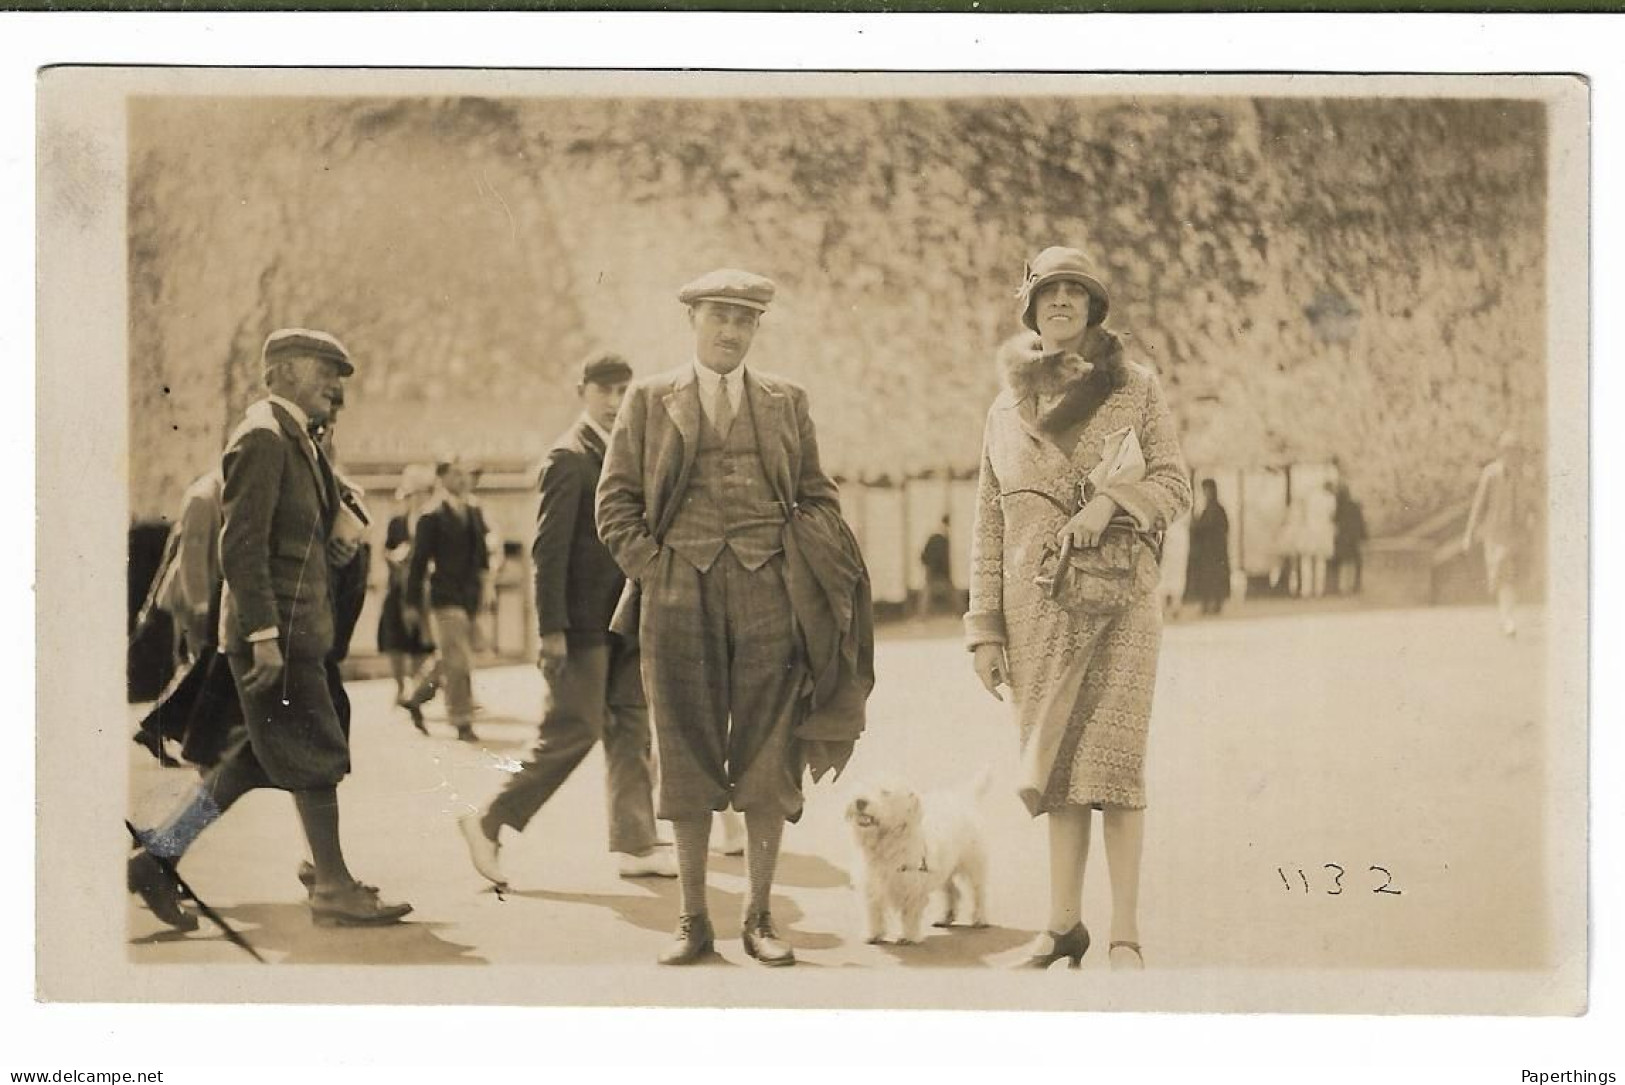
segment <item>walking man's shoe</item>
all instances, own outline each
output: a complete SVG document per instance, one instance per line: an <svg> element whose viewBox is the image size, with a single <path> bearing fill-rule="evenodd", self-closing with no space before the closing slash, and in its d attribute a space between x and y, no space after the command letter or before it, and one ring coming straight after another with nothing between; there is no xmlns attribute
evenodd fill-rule
<svg viewBox="0 0 1625 1085"><path fill-rule="evenodd" d="M619 876L623 878L637 878L650 877L677 878L679 873L671 848L654 847L645 855L620 854L618 862Z"/></svg>
<svg viewBox="0 0 1625 1085"><path fill-rule="evenodd" d="M695 963L715 953L714 934L708 915L702 913L697 915L680 915L674 940L659 956L658 963L665 965L686 965Z"/></svg>
<svg viewBox="0 0 1625 1085"><path fill-rule="evenodd" d="M163 870L156 858L143 849L129 859L127 866L127 885L130 891L137 893L150 911L163 922L177 930L194 932L199 926L196 914L182 907L180 891L173 877Z"/></svg>
<svg viewBox="0 0 1625 1085"><path fill-rule="evenodd" d="M793 949L779 936L774 926L770 913L765 911L746 918L742 932L742 941L746 953L764 965L772 967L794 965L795 961Z"/></svg>
<svg viewBox="0 0 1625 1085"><path fill-rule="evenodd" d="M507 882L500 864L499 854L500 844L485 833L480 812L474 812L459 818L458 825L467 846L472 864L479 874L499 889L506 889Z"/></svg>
<svg viewBox="0 0 1625 1085"><path fill-rule="evenodd" d="M354 881L349 885L333 890L314 890L309 898L313 921L319 926L376 926L396 923L412 911L412 906L404 902L384 902L376 888Z"/></svg>
<svg viewBox="0 0 1625 1085"><path fill-rule="evenodd" d="M428 735L428 731L420 704L414 700L406 699L397 700L397 705L407 710L413 725L421 734Z"/></svg>
<svg viewBox="0 0 1625 1085"><path fill-rule="evenodd" d="M305 890L307 897L314 893L316 881L316 871L313 863L308 860L302 860L297 869L297 878ZM377 887L362 884L362 888L377 892Z"/></svg>

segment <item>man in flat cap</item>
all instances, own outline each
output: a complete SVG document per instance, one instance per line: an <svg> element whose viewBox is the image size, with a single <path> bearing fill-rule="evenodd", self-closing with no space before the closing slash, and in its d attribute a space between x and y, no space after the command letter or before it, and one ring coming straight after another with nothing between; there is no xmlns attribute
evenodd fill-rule
<svg viewBox="0 0 1625 1085"><path fill-rule="evenodd" d="M327 422L343 399L343 382L355 369L337 339L320 331L282 329L268 336L262 352L268 397L251 405L230 437L222 459L223 489L221 644L235 682L246 725L244 733L164 824L140 834L144 845L128 863L128 884L162 920L180 929L196 928L196 917L181 907L178 888L155 856L176 864L198 835L250 789L272 787L291 792L312 855L308 901L316 922L326 925L377 925L397 922L412 909L407 903L389 903L350 874L340 845L337 785L350 769L348 738L333 699L326 660L335 646L334 584L339 570L356 558L355 535L336 531L344 498L332 467L311 431Z"/></svg>
<svg viewBox="0 0 1625 1085"><path fill-rule="evenodd" d="M742 931L744 951L766 965L794 964L794 952L775 929L768 904L784 824L801 816L803 752L798 730L807 715L804 688L809 673L792 605L786 553L793 521L840 517L836 486L822 470L805 391L791 382L746 368L745 361L761 316L774 296L774 283L750 272L723 269L694 280L680 291L694 336L692 362L633 385L612 434L596 502L599 533L631 581L615 618L615 629L637 629L659 752L658 816L673 823L681 885L681 913L675 941L659 958L664 964L689 964L714 952L714 936L704 892L711 813L731 807L745 815L749 888ZM640 597L640 617L630 626L634 598Z"/></svg>
<svg viewBox="0 0 1625 1085"><path fill-rule="evenodd" d="M499 886L507 884L497 855L503 826L520 833L601 739L604 746L609 811L608 850L618 854L621 877L677 876L670 849L656 846L651 739L636 640L610 632L611 619L626 580L596 532L593 503L610 434L634 373L629 363L618 354L600 352L583 359L577 390L583 413L550 449L539 476L539 507L532 550L536 612L540 635L539 663L546 680L546 698L536 746L529 759L484 809L462 817L460 825L477 872Z"/></svg>

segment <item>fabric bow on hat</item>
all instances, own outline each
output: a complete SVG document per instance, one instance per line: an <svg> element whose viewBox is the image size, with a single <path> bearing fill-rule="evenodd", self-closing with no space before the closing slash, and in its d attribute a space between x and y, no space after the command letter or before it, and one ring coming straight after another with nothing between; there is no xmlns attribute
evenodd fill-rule
<svg viewBox="0 0 1625 1085"><path fill-rule="evenodd" d="M1033 271L1030 261L1023 261L1023 267L1022 280L1021 284L1012 296L1023 301L1030 296L1036 276Z"/></svg>

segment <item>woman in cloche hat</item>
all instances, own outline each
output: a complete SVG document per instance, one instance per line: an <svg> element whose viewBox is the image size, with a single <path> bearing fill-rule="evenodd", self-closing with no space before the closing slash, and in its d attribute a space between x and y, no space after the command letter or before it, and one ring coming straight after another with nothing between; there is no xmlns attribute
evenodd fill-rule
<svg viewBox="0 0 1625 1085"><path fill-rule="evenodd" d="M434 468L421 464L409 464L404 469L395 497L402 507L387 525L384 549L388 574L388 581L380 613L377 635L379 649L388 656L396 688L396 701L400 704L409 690L408 679L414 678L426 659L434 653L434 647L424 627L408 628L403 617L403 593L412 539L418 517L433 494L435 486ZM424 729L416 716L413 722Z"/></svg>
<svg viewBox="0 0 1625 1085"><path fill-rule="evenodd" d="M1022 770L1019 793L1032 816L1048 815L1050 890L1046 928L1023 966L1044 968L1065 957L1077 968L1091 941L1081 915L1081 892L1094 809L1101 809L1112 897L1109 957L1111 968L1143 968L1137 905L1144 826L1144 760L1161 632L1154 549L1158 533L1191 506L1191 493L1175 424L1154 373L1125 359L1122 342L1105 325L1110 296L1081 250L1052 246L1031 260L1018 293L1018 314L1027 331L1003 346L998 357L1004 388L987 414L972 553L973 576L965 630L976 673L995 698L1008 685L1021 736ZM1086 576L1110 553L1125 553L1153 574L1112 589L1121 598L1103 607L1086 592L1056 593L1057 578Z"/></svg>

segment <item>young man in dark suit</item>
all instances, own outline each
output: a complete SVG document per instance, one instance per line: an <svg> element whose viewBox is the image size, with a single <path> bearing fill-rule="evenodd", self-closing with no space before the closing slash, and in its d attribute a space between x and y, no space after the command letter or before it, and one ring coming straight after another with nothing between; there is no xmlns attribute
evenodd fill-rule
<svg viewBox="0 0 1625 1085"><path fill-rule="evenodd" d="M291 792L312 854L309 901L315 921L325 924L368 925L398 922L412 907L406 903L388 903L350 874L340 845L337 785L350 769L348 739L333 697L327 660L336 640L334 590L337 571L356 559L356 536L334 533L343 503L339 482L309 430L328 421L343 398L343 381L355 371L343 346L329 334L302 329L283 329L269 335L262 352L267 398L251 405L229 440L223 458L223 525L219 549L223 574L220 639L235 682L246 725L243 734L165 824L141 834L144 846L127 862L127 882L160 919L180 929L196 928L196 917L181 907L177 887L155 856L177 862L202 831L250 789L270 786Z"/></svg>
<svg viewBox="0 0 1625 1085"><path fill-rule="evenodd" d="M620 355L591 354L582 364L577 391L584 407L580 419L554 444L540 472L538 516L532 550L536 609L540 635L539 666L546 677L547 694L537 744L530 758L483 810L463 817L460 825L477 871L498 886L506 884L497 853L503 826L520 832L601 739L604 745L608 781L609 849L618 854L621 877L677 876L670 850L657 847L653 809L651 740L636 641L608 631L625 579L598 535L594 520L594 499L610 432L632 376L632 368Z"/></svg>

